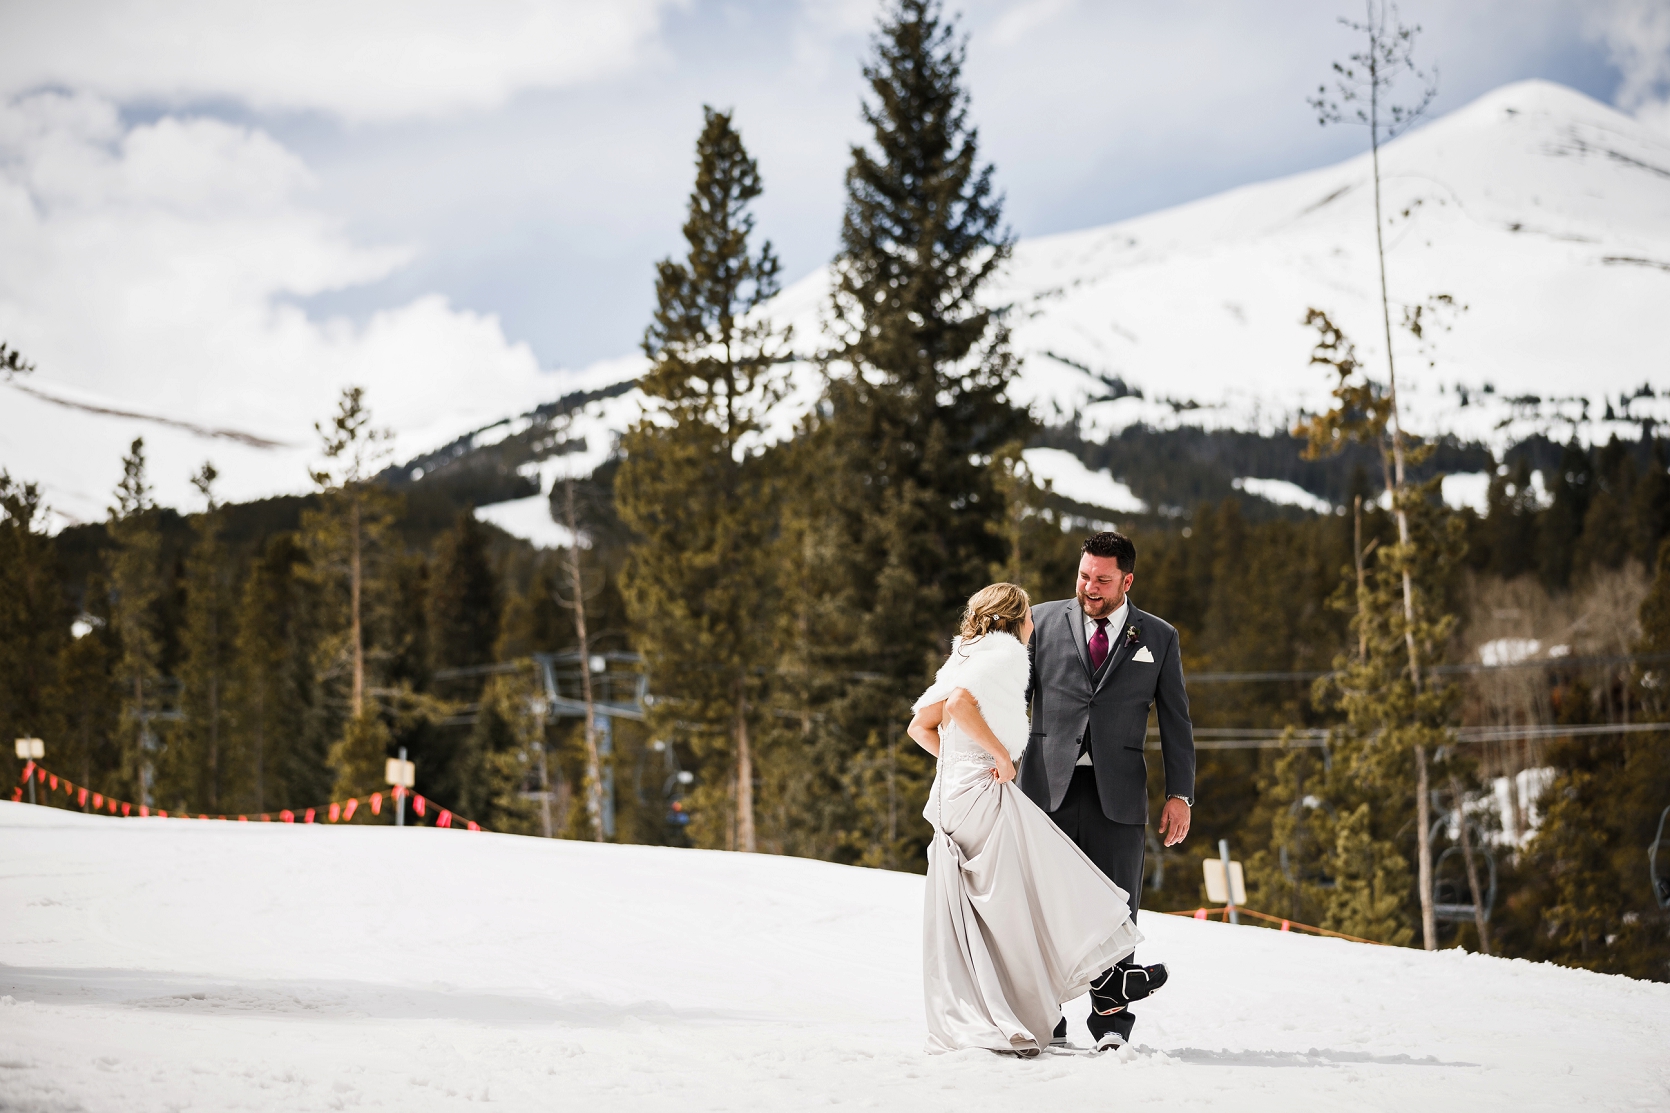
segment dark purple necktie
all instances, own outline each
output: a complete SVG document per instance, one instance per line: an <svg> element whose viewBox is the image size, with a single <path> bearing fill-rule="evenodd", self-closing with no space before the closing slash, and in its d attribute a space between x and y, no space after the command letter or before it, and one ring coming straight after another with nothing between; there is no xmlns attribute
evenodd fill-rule
<svg viewBox="0 0 1670 1113"><path fill-rule="evenodd" d="M1097 628L1095 633L1090 639L1088 645L1093 671L1099 670L1107 657L1109 650L1109 639L1107 633L1108 620L1103 618L1095 620Z"/></svg>

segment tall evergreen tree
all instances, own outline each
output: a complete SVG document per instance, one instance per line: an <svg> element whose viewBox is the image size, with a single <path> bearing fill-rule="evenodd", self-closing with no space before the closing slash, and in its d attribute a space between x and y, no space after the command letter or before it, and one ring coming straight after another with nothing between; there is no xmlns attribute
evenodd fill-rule
<svg viewBox="0 0 1670 1113"><path fill-rule="evenodd" d="M315 424L322 441L323 464L310 473L320 493L321 507L303 512L302 532L312 558L306 567L326 589L335 617L335 636L324 644L326 675L337 675L345 667L349 674L348 715L344 734L332 748L330 759L339 793L370 791L380 785L382 764L390 739L388 728L378 718L378 707L368 700L366 623L373 569L397 515L398 499L376 479L382 462L388 455L389 432L376 428L360 387L345 388L331 422Z"/></svg>
<svg viewBox="0 0 1670 1113"><path fill-rule="evenodd" d="M240 786L241 796L228 805L255 812L319 802L331 789L331 776L326 763L329 739L340 716L330 714L320 699L314 660L321 635L317 583L307 572L308 555L294 534L281 533L271 536L251 564L238 601L232 700L237 749L247 762L247 775Z"/></svg>
<svg viewBox="0 0 1670 1113"><path fill-rule="evenodd" d="M44 527L41 496L36 484L17 482L0 469L0 739L46 734L51 690L59 654L69 639L70 616L60 587L57 555Z"/></svg>
<svg viewBox="0 0 1670 1113"><path fill-rule="evenodd" d="M94 573L86 585L85 609L76 622L74 638L61 645L48 698L51 714L43 739L49 740L49 763L62 770L73 771L80 783L103 786L107 791L123 791L132 784L125 762L129 752L121 717L123 692L116 671L122 653L111 619L112 606L103 576Z"/></svg>
<svg viewBox="0 0 1670 1113"><path fill-rule="evenodd" d="M862 109L871 143L853 148L833 294L836 346L825 358L829 376L823 416L811 433L818 450L796 496L823 596L806 650L810 671L860 679L842 684L830 709L847 752L884 747L897 765L888 740L909 702L947 649L960 606L1008 560L1000 452L1030 435L1031 420L1005 393L1016 370L1001 312L981 299L1012 250L989 164L982 165L962 79L965 46L935 0L900 0L885 13L864 73L870 91ZM926 784L926 768L908 771L902 791L899 776L865 781L888 786L885 799L857 784L854 831L864 861L912 860L926 838L912 819L910 846L881 848L873 835L883 815L914 815Z"/></svg>
<svg viewBox="0 0 1670 1113"><path fill-rule="evenodd" d="M1444 604L1444 583L1465 552L1464 524L1444 506L1439 493L1440 475L1422 483L1411 483L1406 472L1430 456L1433 446L1406 442L1396 423L1397 398L1390 388L1367 377L1350 341L1322 312L1312 309L1307 320L1319 331L1313 362L1331 367L1337 376L1334 409L1300 423L1294 435L1306 437L1311 458L1334 452L1353 441L1376 446L1381 453L1386 497L1397 525L1395 544L1379 546L1371 562L1364 552L1340 582L1337 604L1351 614L1358 652L1337 656L1334 676L1318 682L1318 703L1344 711L1348 724L1339 737L1354 782L1396 799L1415 798L1418 886L1424 946L1437 948L1431 837L1431 755L1440 748L1454 751L1454 719L1460 692L1432 671L1442 661L1458 618ZM1471 849L1467 849L1468 871L1479 906ZM1340 848L1371 845L1355 838L1341 840ZM1361 863L1335 863L1339 877ZM1371 888L1358 890L1365 900L1378 901ZM1359 915L1378 919L1379 912L1363 910ZM1405 780L1412 762L1413 784Z"/></svg>
<svg viewBox="0 0 1670 1113"><path fill-rule="evenodd" d="M181 701L185 717L170 748L171 790L186 799L192 809L221 813L238 779L246 772L230 751L228 684L235 641L234 616L236 593L229 555L223 542L224 512L212 489L217 472L207 461L191 481L205 500L204 510L191 521L195 540L184 564L187 593Z"/></svg>
<svg viewBox="0 0 1670 1113"><path fill-rule="evenodd" d="M1593 492L1593 476L1589 454L1574 436L1562 449L1559 464L1546 484L1551 504L1539 517L1537 550L1538 568L1544 583L1551 590L1563 590L1570 585L1577 550Z"/></svg>
<svg viewBox="0 0 1670 1113"><path fill-rule="evenodd" d="M684 230L686 257L657 264L657 307L642 346L653 365L641 382L647 414L622 440L627 455L615 483L620 517L638 535L623 572L623 585L638 644L660 695L669 698L653 712L655 728L673 736L682 722L703 763L696 833L704 843L750 851L758 849L754 804L755 750L765 678L774 664L771 627L777 491L758 440L770 409L782 396L788 335L773 325L762 307L778 290L778 263L768 241L752 251L753 202L762 192L760 175L729 115L707 108L696 152L696 177Z"/></svg>
<svg viewBox="0 0 1670 1113"><path fill-rule="evenodd" d="M118 673L124 694L123 713L126 728L125 783L134 787L141 805L152 805L157 737L150 724L161 714L158 687L161 648L156 611L161 592L161 537L146 473L143 438L136 438L122 462L123 476L116 489L107 527L114 545L108 558L108 578L112 597L111 620L121 651Z"/></svg>
<svg viewBox="0 0 1670 1113"><path fill-rule="evenodd" d="M459 513L454 525L437 540L429 581L430 591L428 633L432 658L437 668L476 665L492 662L498 634L501 587L488 555L486 532L468 510Z"/></svg>

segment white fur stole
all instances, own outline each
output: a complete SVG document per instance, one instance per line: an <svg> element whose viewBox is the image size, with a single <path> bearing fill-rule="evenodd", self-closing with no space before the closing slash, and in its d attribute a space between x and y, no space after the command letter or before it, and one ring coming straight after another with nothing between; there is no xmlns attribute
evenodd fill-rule
<svg viewBox="0 0 1670 1113"><path fill-rule="evenodd" d="M947 699L956 688L966 689L977 701L982 715L1000 742L1006 747L1012 760L1019 760L1027 744L1029 732L1025 695L1031 664L1027 650L1012 634L994 632L971 640L956 637L950 658L939 670L933 683L913 705L913 710Z"/></svg>

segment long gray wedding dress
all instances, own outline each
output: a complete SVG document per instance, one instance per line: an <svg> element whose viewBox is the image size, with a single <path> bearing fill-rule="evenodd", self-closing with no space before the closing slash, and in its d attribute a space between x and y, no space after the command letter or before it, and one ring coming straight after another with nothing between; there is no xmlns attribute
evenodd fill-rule
<svg viewBox="0 0 1670 1113"><path fill-rule="evenodd" d="M1126 895L1012 782L997 785L991 777L996 760L946 716L940 728L941 758L924 816L933 826L924 912L924 980L930 1052L977 1048L1031 1055L1049 1044L1063 1002L1077 998L1101 972L1132 953L1142 938L1130 916ZM961 686L977 698L989 726L1015 757L1025 745L1024 693L1029 663L1023 646L1008 634L992 634L959 647L917 707L934 702Z"/></svg>

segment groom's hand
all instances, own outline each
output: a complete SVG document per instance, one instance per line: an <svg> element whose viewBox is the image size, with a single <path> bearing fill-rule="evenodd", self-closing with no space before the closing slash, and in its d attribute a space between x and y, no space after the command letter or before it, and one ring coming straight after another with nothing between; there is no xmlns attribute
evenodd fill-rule
<svg viewBox="0 0 1670 1113"><path fill-rule="evenodd" d="M1164 846L1169 847L1179 844L1185 839L1190 828L1191 812L1189 805L1179 798L1173 797L1166 800L1158 826L1158 832L1164 839Z"/></svg>

